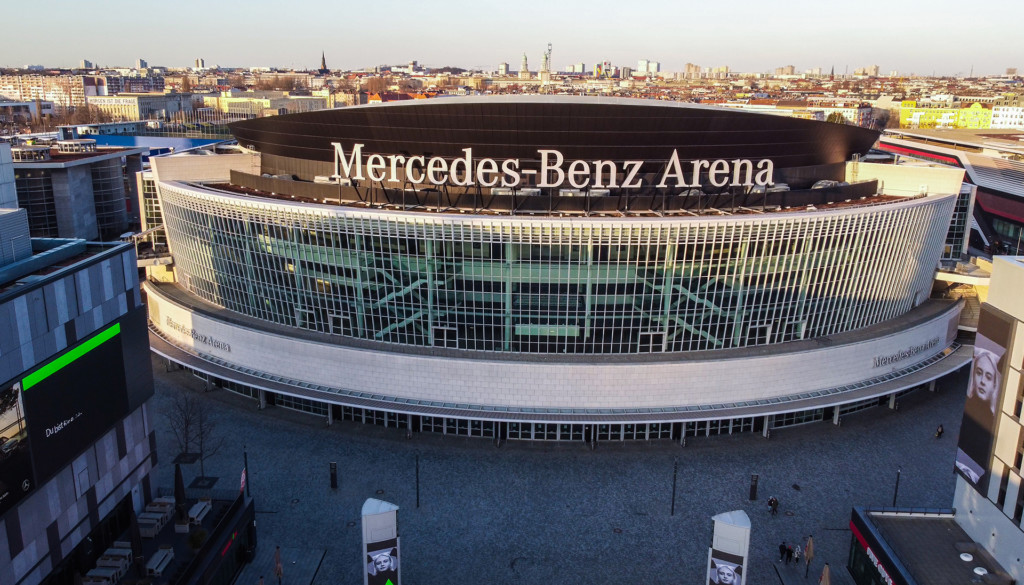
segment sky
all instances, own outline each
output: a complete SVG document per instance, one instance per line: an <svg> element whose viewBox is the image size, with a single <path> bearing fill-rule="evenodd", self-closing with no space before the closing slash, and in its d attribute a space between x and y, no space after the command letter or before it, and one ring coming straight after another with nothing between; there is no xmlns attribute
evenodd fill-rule
<svg viewBox="0 0 1024 585"><path fill-rule="evenodd" d="M662 62L662 71L679 71L688 63L747 72L766 72L791 64L799 72L818 67L838 74L876 64L884 75L895 69L902 74L975 75L1002 74L1009 66L1024 71L1024 2L1017 0L903 2L872 0L784 0L777 2L746 0L613 0L525 0L494 2L487 0L437 0L418 2L391 0L339 1L287 0L174 0L159 3L146 0L50 0L45 3L5 0L0 15L0 66L16 67L34 64L72 68L85 58L102 67L131 66L141 57L153 66L185 67L201 56L208 66L317 68L322 50L331 69L354 69L416 61L425 66L494 69L503 61L517 71L524 51L532 71L540 67L543 52L551 42L553 70L582 60L589 70L599 61L634 67L640 58Z"/></svg>

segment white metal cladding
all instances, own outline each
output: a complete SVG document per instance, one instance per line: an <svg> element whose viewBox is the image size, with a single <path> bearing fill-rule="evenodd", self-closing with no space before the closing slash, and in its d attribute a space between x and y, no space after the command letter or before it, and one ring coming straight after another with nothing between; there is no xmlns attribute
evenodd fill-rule
<svg viewBox="0 0 1024 585"><path fill-rule="evenodd" d="M901 315L927 297L953 209L955 195L932 196L881 205L821 211L707 218L520 218L396 212L297 204L244 197L180 183L161 183L159 196L179 282L193 293L222 307L271 322L342 336L410 345L527 353L641 353L725 349L820 337L868 326Z"/></svg>

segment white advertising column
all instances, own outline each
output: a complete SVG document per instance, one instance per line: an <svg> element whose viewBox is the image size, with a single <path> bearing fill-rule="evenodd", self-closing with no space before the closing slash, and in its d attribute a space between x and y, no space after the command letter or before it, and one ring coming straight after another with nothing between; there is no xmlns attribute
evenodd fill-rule
<svg viewBox="0 0 1024 585"><path fill-rule="evenodd" d="M400 549L397 528L397 516L398 506L373 498L365 500L362 509L362 561L364 568L364 585L400 585L399 554Z"/></svg>
<svg viewBox="0 0 1024 585"><path fill-rule="evenodd" d="M749 518L743 510L738 510L719 514L713 517L714 531L712 546L709 550L707 576L709 585L743 585L748 582L745 562L748 557L751 525Z"/></svg>

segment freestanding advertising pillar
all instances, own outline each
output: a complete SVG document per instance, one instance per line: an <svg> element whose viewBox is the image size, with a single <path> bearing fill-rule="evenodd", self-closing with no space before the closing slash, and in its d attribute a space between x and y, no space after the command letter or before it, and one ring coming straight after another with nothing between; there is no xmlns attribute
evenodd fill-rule
<svg viewBox="0 0 1024 585"><path fill-rule="evenodd" d="M708 585L742 585L748 582L745 563L749 549L751 523L746 513L742 509L716 515L712 519L714 523L713 545L708 551Z"/></svg>
<svg viewBox="0 0 1024 585"><path fill-rule="evenodd" d="M399 568L400 547L397 529L397 516L398 506L373 498L365 500L362 510L362 530L363 534L362 561L364 565L364 585L401 585Z"/></svg>

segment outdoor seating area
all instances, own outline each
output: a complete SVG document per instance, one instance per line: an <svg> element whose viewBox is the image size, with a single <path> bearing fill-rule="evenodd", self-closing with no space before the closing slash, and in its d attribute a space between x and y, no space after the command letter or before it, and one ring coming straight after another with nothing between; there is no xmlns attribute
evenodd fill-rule
<svg viewBox="0 0 1024 585"><path fill-rule="evenodd" d="M120 580L127 572L131 562L132 554L130 543L122 542L115 542L113 546L107 549L97 561L96 567L88 571L82 580L84 584L112 585Z"/></svg>

